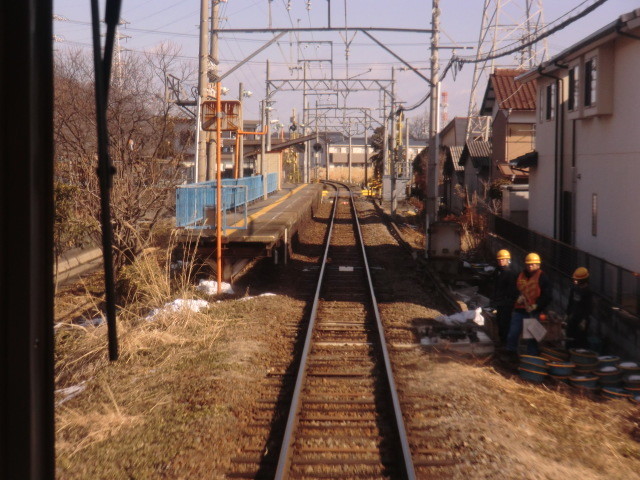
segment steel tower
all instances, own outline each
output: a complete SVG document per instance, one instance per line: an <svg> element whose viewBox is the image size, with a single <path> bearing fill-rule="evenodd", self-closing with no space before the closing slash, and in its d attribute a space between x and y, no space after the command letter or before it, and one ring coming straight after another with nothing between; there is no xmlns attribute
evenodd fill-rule
<svg viewBox="0 0 640 480"><path fill-rule="evenodd" d="M504 49L511 49L537 36L544 26L542 0L485 0L481 20L481 27L477 46L474 70L469 102L468 113L469 120L466 138L487 140L489 131L489 117L479 117L479 108L478 101L485 85L496 64L494 60L485 58ZM499 66L506 68L532 68L546 57L546 40L540 48L535 44L524 47L513 55L497 59Z"/></svg>

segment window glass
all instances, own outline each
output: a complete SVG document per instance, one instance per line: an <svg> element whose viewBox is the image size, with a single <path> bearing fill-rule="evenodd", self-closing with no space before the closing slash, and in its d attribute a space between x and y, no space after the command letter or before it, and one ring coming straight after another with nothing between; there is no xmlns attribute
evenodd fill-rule
<svg viewBox="0 0 640 480"><path fill-rule="evenodd" d="M595 105L596 101L597 73L597 57L593 57L585 62L585 77L584 106L590 106Z"/></svg>
<svg viewBox="0 0 640 480"><path fill-rule="evenodd" d="M568 110L575 110L578 104L579 80L579 69L577 65L569 70L568 81L568 86L569 90L568 95Z"/></svg>
<svg viewBox="0 0 640 480"><path fill-rule="evenodd" d="M545 107L544 100L544 94L545 90L544 88L540 88L539 93L538 107L539 115L539 121L542 122L542 121L545 117L545 110L544 105Z"/></svg>
<svg viewBox="0 0 640 480"><path fill-rule="evenodd" d="M551 84L546 87L546 114L545 118L548 120L554 119L555 115L555 102L556 104L555 95L556 93L555 84Z"/></svg>

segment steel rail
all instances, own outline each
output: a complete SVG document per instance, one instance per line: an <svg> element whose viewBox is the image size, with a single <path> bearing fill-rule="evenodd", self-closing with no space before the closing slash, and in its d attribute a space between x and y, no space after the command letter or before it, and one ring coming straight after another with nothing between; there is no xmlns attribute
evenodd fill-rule
<svg viewBox="0 0 640 480"><path fill-rule="evenodd" d="M293 434L298 422L301 401L300 397L306 376L308 355L310 351L314 327L316 320L319 301L331 240L338 201L338 187L336 193L327 235L327 240L307 330L302 355L301 362L292 399L275 476L276 480L285 480L291 461ZM395 384L381 319L374 290L359 220L353 197L353 193L347 185L336 182L322 182L335 187L334 183L340 185L348 190L351 209L354 216L357 235L357 240L360 244L369 290L370 299L373 307L384 363L385 370L394 412L394 418L402 452L402 462L406 479L415 480L416 476L398 397Z"/></svg>
<svg viewBox="0 0 640 480"><path fill-rule="evenodd" d="M372 304L377 325L377 329L380 340L380 347L382 351L384 362L395 418L397 428L401 445L404 465L406 474L408 479L414 480L416 477L415 471L407 438L406 430L397 393L397 388L394 379L382 323L375 294L360 224L351 190L349 190L351 195L351 202L354 213L355 222L357 227L356 230L361 248L369 289Z"/></svg>
<svg viewBox="0 0 640 480"><path fill-rule="evenodd" d="M332 209L331 218L327 234L327 240L325 250L323 256L316 289L301 358L301 362L296 379L295 389L293 394L280 454L276 471L275 479L281 480L285 478L285 474L290 464L292 450L291 445L295 428L297 423L300 406L300 399L307 371L309 352L311 347L314 328L319 302L320 294L326 266L337 207L338 190L336 187L336 195Z"/></svg>

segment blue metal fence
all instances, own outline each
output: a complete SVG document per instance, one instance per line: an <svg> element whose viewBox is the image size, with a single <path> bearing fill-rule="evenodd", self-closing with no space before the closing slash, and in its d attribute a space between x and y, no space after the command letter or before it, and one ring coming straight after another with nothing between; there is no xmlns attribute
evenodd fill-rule
<svg viewBox="0 0 640 480"><path fill-rule="evenodd" d="M216 206L216 180L178 186L176 190L176 225L180 227L193 228L215 228L215 219L210 218L207 222L207 208ZM241 207L263 197L263 176L254 176L238 179L222 179L222 209L223 215L222 222L222 228L226 230L228 213L235 212ZM268 173L267 178L267 194L275 192L277 188L277 173ZM246 207L244 213L246 227Z"/></svg>
<svg viewBox="0 0 640 480"><path fill-rule="evenodd" d="M268 173L267 176L267 188L268 192L272 192L277 190L277 173Z"/></svg>

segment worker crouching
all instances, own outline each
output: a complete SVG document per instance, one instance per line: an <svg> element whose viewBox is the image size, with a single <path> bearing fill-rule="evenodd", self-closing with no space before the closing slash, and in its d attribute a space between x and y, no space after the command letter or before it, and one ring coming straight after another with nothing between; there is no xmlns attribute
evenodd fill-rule
<svg viewBox="0 0 640 480"><path fill-rule="evenodd" d="M517 355L519 341L523 328L523 319L528 318L540 319L540 314L544 311L551 301L551 284L547 276L541 269L541 259L537 253L529 253L525 258L525 267L516 280L516 286L519 292L519 296L515 303L507 339L507 350ZM527 340L527 355L539 355L538 342L532 338Z"/></svg>

